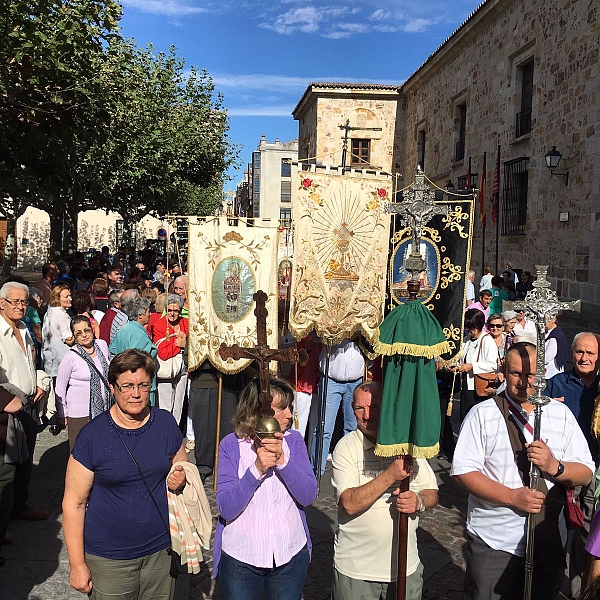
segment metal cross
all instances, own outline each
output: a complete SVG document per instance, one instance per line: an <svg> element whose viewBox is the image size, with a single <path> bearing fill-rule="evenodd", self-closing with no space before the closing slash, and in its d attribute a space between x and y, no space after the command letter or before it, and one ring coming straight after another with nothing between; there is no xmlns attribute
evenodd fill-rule
<svg viewBox="0 0 600 600"><path fill-rule="evenodd" d="M535 322L537 329L537 347L536 374L534 386L537 392L528 400L533 404L539 403L544 406L550 399L542 395L542 390L546 388L545 373L545 324L556 318L559 311L568 310L580 312L581 300L561 302L558 298L556 292L551 289L551 285L547 278L548 266L536 265L537 278L533 285L533 289L528 292L524 300L511 302L503 301L503 308L525 311L526 316L530 318Z"/></svg>
<svg viewBox="0 0 600 600"><path fill-rule="evenodd" d="M350 126L350 119L347 119L345 124L337 126L341 129L345 131L343 139L342 160L342 168L345 168L346 164L347 153L348 139L348 133L351 131L365 130L372 131L382 131L382 127L358 127Z"/></svg>
<svg viewBox="0 0 600 600"><path fill-rule="evenodd" d="M403 224L411 227L412 233L412 249L410 255L406 257L402 267L411 274L411 281L409 282L410 300L416 299L417 288L413 298L413 289L419 280L419 274L427 268L426 263L420 252L420 247L422 236L423 228L434 215L447 215L449 206L434 205L435 193L425 182L425 175L418 165L415 174L415 182L403 193L405 202L387 204L385 208L386 212L398 214Z"/></svg>
<svg viewBox="0 0 600 600"><path fill-rule="evenodd" d="M219 349L219 354L223 360L247 358L255 360L259 368L259 372L261 411L262 416L273 416L274 412L271 407L272 400L270 392L269 377L269 361L275 361L292 363L298 363L305 367L308 360L308 355L304 349L298 350L296 348L276 349L269 348L267 340L267 314L266 306L267 294L260 289L253 296L256 306L254 313L257 319L257 344L255 348L243 348L236 344L228 347L224 342Z"/></svg>

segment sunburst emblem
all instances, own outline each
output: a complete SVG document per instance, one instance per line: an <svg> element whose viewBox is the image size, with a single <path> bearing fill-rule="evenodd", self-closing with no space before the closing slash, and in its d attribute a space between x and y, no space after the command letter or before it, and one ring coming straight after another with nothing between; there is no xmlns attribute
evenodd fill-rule
<svg viewBox="0 0 600 600"><path fill-rule="evenodd" d="M359 194L351 192L346 182L342 182L341 189L332 193L330 201L319 211L313 216L313 238L315 242L315 255L318 262L325 271L325 278L333 284L337 282L347 282L351 284L359 279L359 272L372 241L373 227L371 220L365 217L364 202L360 199Z"/></svg>

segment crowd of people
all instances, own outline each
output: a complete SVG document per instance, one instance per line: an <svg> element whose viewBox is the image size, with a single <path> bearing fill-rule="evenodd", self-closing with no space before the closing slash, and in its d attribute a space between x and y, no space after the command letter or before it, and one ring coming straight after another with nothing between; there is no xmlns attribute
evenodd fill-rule
<svg viewBox="0 0 600 600"><path fill-rule="evenodd" d="M427 459L406 457L384 458L374 455L382 396L381 377L351 338L329 349L328 369L324 368L327 349L313 333L298 344L308 350L309 362L291 370L288 380L271 378L272 410L281 430L272 437L258 438L254 428L262 413L256 372L221 376L208 361L192 371L187 369L188 285L185 267L136 255L116 260L104 251L87 262L76 258L43 265L41 280L31 287L14 276L0 287L0 535L10 544L9 519L44 520L49 514L27 504L36 434L46 426L56 436L66 427L70 453L63 504L63 525L71 570L70 585L93 598L173 598L173 498L191 486L199 490L214 470L218 395L222 400L216 500L219 513L213 547L214 571L224 599L301 599L313 546L304 508L312 504L329 460L338 512L331 597L336 600L393 598L396 594L398 516L407 514L406 599L422 598L424 567L419 556L416 533L420 515L438 505L438 481ZM555 599L567 572L573 598L593 592L600 574L600 518L594 512L600 418L594 410L600 391L599 335L591 332L578 333L571 344L573 370L565 372L570 350L557 318L545 324L546 394L553 399L542 411L542 441L533 438L534 412L530 401L536 368L537 327L522 310L505 310L502 301L524 299L534 283L530 274L507 267L498 277L487 267L475 295L475 271L468 272L463 352L454 365L436 360L442 419L440 446L452 465L451 474L468 493L465 598L472 600L521 598L523 594L525 535L528 514L538 515L532 599ZM459 396L460 434L446 418L446 409L454 394ZM202 539L210 535L211 517L199 514L196 525ZM530 464L541 470L540 487L530 490ZM582 515L578 527L566 505L568 498ZM318 399L326 386L324 421ZM344 430L334 431L339 411ZM190 469L188 454L193 452L196 466Z"/></svg>

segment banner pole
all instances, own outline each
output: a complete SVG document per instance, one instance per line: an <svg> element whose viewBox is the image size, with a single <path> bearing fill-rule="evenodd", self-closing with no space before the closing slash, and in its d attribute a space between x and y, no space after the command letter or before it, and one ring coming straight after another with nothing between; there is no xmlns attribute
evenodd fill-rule
<svg viewBox="0 0 600 600"><path fill-rule="evenodd" d="M218 373L218 392L217 411L216 428L215 451L213 475L213 491L217 491L218 454L219 456L220 435L221 423L222 401L223 376L221 370Z"/></svg>
<svg viewBox="0 0 600 600"><path fill-rule="evenodd" d="M318 489L317 498L320 492L321 476L322 478L321 465L322 460L326 410L326 405L328 381L331 347L331 344L328 340L327 346L324 375L324 379L320 401L320 420L319 435L317 441L317 446L316 461Z"/></svg>

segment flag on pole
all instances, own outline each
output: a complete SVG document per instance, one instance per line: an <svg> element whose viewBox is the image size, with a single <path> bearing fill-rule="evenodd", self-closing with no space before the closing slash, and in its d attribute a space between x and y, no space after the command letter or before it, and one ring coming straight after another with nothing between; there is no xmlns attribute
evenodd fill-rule
<svg viewBox="0 0 600 600"><path fill-rule="evenodd" d="M486 157L487 153L485 151L484 153L482 171L480 186L479 191L478 200L480 215L480 220L485 228L486 222Z"/></svg>
<svg viewBox="0 0 600 600"><path fill-rule="evenodd" d="M494 179L492 191L492 221L495 222L498 220L499 210L499 188L500 166L500 145L498 145L498 149L494 173Z"/></svg>
<svg viewBox="0 0 600 600"><path fill-rule="evenodd" d="M472 180L471 161L471 157L469 157L468 168L466 176L465 184L465 188L468 189L472 189Z"/></svg>

